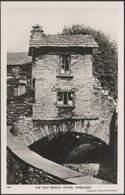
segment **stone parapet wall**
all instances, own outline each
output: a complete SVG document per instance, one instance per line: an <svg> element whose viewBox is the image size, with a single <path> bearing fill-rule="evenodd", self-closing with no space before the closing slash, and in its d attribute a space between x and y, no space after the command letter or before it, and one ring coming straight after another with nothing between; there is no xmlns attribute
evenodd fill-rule
<svg viewBox="0 0 125 195"><path fill-rule="evenodd" d="M8 185L12 184L16 185L14 184L44 184L48 185L57 184L65 184L70 183L65 181L60 178L57 178L48 174L42 170L35 168L23 161L19 158L8 148L7 149L7 183Z"/></svg>

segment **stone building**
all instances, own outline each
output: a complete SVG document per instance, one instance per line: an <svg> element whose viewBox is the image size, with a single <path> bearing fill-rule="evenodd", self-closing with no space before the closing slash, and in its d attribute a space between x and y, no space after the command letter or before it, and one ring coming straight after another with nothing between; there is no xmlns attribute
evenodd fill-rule
<svg viewBox="0 0 125 195"><path fill-rule="evenodd" d="M38 29L34 28L34 32L32 33L32 37L30 41L29 55L33 56L33 71L35 82L35 102L33 106L33 120L39 120L37 119L43 120L67 118L75 118L79 119L86 118L94 118L98 116L96 111L96 116L92 110L94 109L99 111L97 104L100 103L95 94L94 96L94 79L92 71L92 56L93 48L97 48L98 46L91 36L85 35L87 36L79 35L75 36L61 35L45 35Z"/></svg>
<svg viewBox="0 0 125 195"><path fill-rule="evenodd" d="M27 52L18 52L14 53L8 53L7 56L7 99L11 99L15 97L19 96L26 93L26 92L28 88L31 84L31 80L32 64L32 59L28 54Z"/></svg>
<svg viewBox="0 0 125 195"><path fill-rule="evenodd" d="M31 93L32 85L31 80L32 74L32 59L28 54L27 52L18 52L14 53L8 53L7 56L7 125L13 125L13 123L17 120L20 115L24 115L28 116L31 115L32 111L32 105L29 104L33 101L32 100L33 94Z"/></svg>
<svg viewBox="0 0 125 195"><path fill-rule="evenodd" d="M29 56L32 56L32 81L35 85L35 101L32 108L32 117L33 123L37 125L47 135L52 133L52 131L56 132L63 131L76 131L93 135L101 139L107 143L109 143L110 135L109 137L110 132L109 127L111 118L114 110L114 106L111 98L109 97L108 92L103 90L100 83L98 81L93 75L92 54L97 50L98 46L94 39L89 35L62 35L58 34L52 35L45 35L41 27L39 25L35 26L31 32L31 37L29 47Z"/></svg>

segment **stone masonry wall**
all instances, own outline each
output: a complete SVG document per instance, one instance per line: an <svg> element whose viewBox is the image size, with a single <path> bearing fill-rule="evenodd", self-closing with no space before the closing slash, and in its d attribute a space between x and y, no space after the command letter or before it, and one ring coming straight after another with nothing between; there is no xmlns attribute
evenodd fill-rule
<svg viewBox="0 0 125 195"><path fill-rule="evenodd" d="M36 168L31 166L17 157L15 154L14 155L8 147L7 149L7 184L28 184L42 184L46 185L57 184L67 184L70 182L67 182L59 178L57 178L48 174L42 170L40 170Z"/></svg>
<svg viewBox="0 0 125 195"><path fill-rule="evenodd" d="M7 103L7 125L12 125L18 120L19 116L23 115L27 116L27 117L32 115L32 104L34 101L34 91L27 91L29 92L25 94L18 97L13 98L12 100L8 100Z"/></svg>
<svg viewBox="0 0 125 195"><path fill-rule="evenodd" d="M67 120L51 121L33 121L32 118L28 118L24 116L25 117L19 117L19 119L14 125L12 130L11 131L13 135L18 137L19 140L21 140L25 141L26 145L30 145L42 138L47 136L51 135L52 139L57 133L61 132L65 132L69 131L74 132L88 133L88 132L89 129L92 123L93 127L93 131L91 129L90 135L94 131L94 124L96 124L95 120L73 120L69 119Z"/></svg>
<svg viewBox="0 0 125 195"><path fill-rule="evenodd" d="M55 120L53 121L33 121L32 118L28 118L24 116L20 116L18 120L18 121L15 122L13 127L11 131L14 136L18 136L16 137L20 140L23 140L26 144L28 146L32 144L40 139L44 137L49 136L53 139L53 138L57 133L61 132L65 132L69 131L74 132L79 132L91 135L100 139L106 143L109 144L110 140L110 124L112 116L111 113L106 121L104 118L96 119L90 120L92 119L78 119L80 120L74 119Z"/></svg>
<svg viewBox="0 0 125 195"><path fill-rule="evenodd" d="M35 103L33 106L33 119L36 120L50 119L61 118L69 118L73 117L80 118L85 118L89 117L91 118L96 117L99 115L100 111L101 97L99 95L100 91L98 91L94 89L94 78L92 72L92 55L71 55L71 67L72 73L74 77L72 78L58 78L57 76L59 72L59 64L60 62L59 55L43 55L41 59L37 59L36 61L35 72ZM74 90L75 94L75 108L58 108L56 107L57 99L57 91L59 90Z"/></svg>

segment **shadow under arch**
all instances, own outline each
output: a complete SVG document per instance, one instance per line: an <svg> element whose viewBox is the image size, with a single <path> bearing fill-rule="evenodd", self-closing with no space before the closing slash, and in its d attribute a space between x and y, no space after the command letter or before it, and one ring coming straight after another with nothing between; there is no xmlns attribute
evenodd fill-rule
<svg viewBox="0 0 125 195"><path fill-rule="evenodd" d="M48 159L60 164L69 163L99 163L103 162L105 157L109 155L109 146L104 142L98 138L94 137L94 136L82 133L76 132L60 132L56 134L52 134L37 141L28 147L32 150L42 156Z"/></svg>

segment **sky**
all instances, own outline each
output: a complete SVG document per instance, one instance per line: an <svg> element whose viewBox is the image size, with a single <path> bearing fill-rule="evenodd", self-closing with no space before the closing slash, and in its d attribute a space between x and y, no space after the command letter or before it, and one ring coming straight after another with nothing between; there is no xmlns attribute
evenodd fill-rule
<svg viewBox="0 0 125 195"><path fill-rule="evenodd" d="M77 4L77 6L71 6L74 4L67 5L65 2L65 6L59 6L61 5L55 6L48 6L44 6L43 7L41 2L41 6L33 6L35 7L22 5L16 7L12 6L7 8L7 51L10 52L28 51L29 42L30 34L33 25L37 24L42 25L43 29L46 34L52 34L61 33L64 26L70 26L73 24L83 24L87 26L95 28L96 30L100 30L110 37L114 41L118 42L118 33L119 17L119 13L117 7L113 6L106 6L106 7L102 5L98 6L91 6L89 3L89 6L81 6Z"/></svg>

